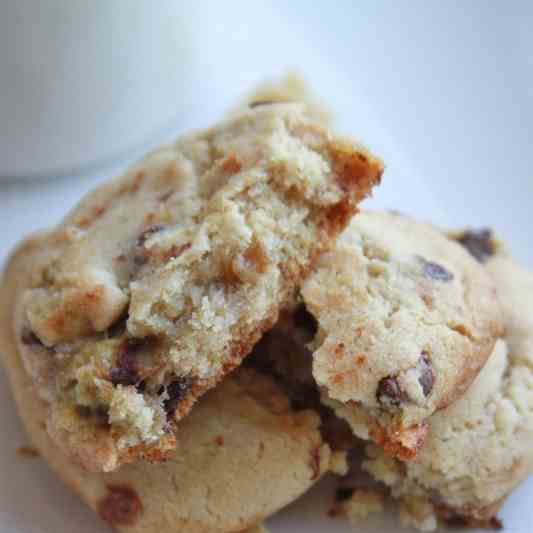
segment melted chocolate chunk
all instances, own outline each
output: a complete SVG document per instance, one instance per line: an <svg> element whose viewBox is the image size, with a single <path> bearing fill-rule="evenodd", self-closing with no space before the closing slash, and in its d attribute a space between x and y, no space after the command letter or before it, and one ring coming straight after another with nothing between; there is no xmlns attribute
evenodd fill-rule
<svg viewBox="0 0 533 533"><path fill-rule="evenodd" d="M422 355L419 361L418 365L420 373L420 376L418 380L422 388L423 392L426 397L430 394L433 388L435 379L428 353L426 352L422 352Z"/></svg>
<svg viewBox="0 0 533 533"><path fill-rule="evenodd" d="M135 490L127 485L113 484L107 485L108 494L98 503L98 510L99 514L103 520L114 526L122 525L127 526L133 526L136 522L143 509L142 503L138 495Z"/></svg>
<svg viewBox="0 0 533 533"><path fill-rule="evenodd" d="M83 418L88 418L91 416L92 412L90 408L90 407L83 405L75 405L75 410L78 415L79 416Z"/></svg>
<svg viewBox="0 0 533 533"><path fill-rule="evenodd" d="M308 312L304 304L300 304L295 310L293 314L293 319L295 326L306 332L309 337L308 343L314 338L318 330L318 323L316 319L312 314Z"/></svg>
<svg viewBox="0 0 533 533"><path fill-rule="evenodd" d="M377 400L381 403L387 402L397 406L400 405L404 395L404 393L401 388L396 377L390 376L381 379L378 385L378 388L376 394Z"/></svg>
<svg viewBox="0 0 533 533"><path fill-rule="evenodd" d="M168 397L164 402L164 408L169 417L174 415L180 402L186 396L192 385L192 380L189 378L178 378L167 386L166 390ZM160 390L162 394L164 389Z"/></svg>
<svg viewBox="0 0 533 533"><path fill-rule="evenodd" d="M424 262L424 275L429 278L438 281L447 282L452 281L454 277L452 273L451 273L442 266L437 263L427 261L423 260Z"/></svg>
<svg viewBox="0 0 533 533"><path fill-rule="evenodd" d="M120 346L117 357L117 367L110 370L110 379L113 384L116 385L120 384L125 386L134 385L140 381L138 363L138 351L149 342L149 339L125 339Z"/></svg>
<svg viewBox="0 0 533 533"><path fill-rule="evenodd" d="M355 490L354 488L350 487L340 487L336 490L335 497L336 501L339 502L345 501L351 498Z"/></svg>
<svg viewBox="0 0 533 533"><path fill-rule="evenodd" d="M24 327L22 330L21 335L21 339L22 343L28 346L44 346L42 342L40 340L30 328Z"/></svg>
<svg viewBox="0 0 533 533"><path fill-rule="evenodd" d="M482 263L486 262L495 252L495 245L492 232L490 229L484 228L479 230L465 231L457 240L460 244L464 246L473 257Z"/></svg>

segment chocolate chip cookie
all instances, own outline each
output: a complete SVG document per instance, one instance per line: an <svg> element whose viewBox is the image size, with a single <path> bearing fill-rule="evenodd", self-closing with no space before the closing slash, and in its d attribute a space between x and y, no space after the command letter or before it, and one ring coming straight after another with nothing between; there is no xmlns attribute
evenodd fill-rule
<svg viewBox="0 0 533 533"><path fill-rule="evenodd" d="M482 263L496 284L503 311L505 337L497 342L487 363L463 397L445 409L434 414L430 420L430 428L423 447L414 461L402 462L389 459L375 446L369 450L370 458L366 463L367 470L391 488L392 494L403 501L403 517L423 530L435 529L439 518L445 523L470 526L501 527L496 514L508 494L527 476L533 471L533 453L531 446L533 435L533 275L515 263L488 230L474 232L468 231L451 234Z"/></svg>
<svg viewBox="0 0 533 533"><path fill-rule="evenodd" d="M323 391L324 401L349 422L357 437L375 440L391 455L406 459L413 459L421 448L429 428L428 419L432 414L449 405L462 395L484 364L502 332L501 312L493 280L482 266L457 243L448 239L436 229L405 216L387 212L364 212L357 216L340 237L334 249L321 257L315 269L302 286L301 296L310 327L316 331L307 345L313 352L313 376Z"/></svg>
<svg viewBox="0 0 533 533"><path fill-rule="evenodd" d="M92 473L69 461L45 430L49 408L39 396L31 379L24 369L18 349L11 317L11 307L19 292L26 287L34 265L48 250L41 248L41 239L27 242L11 260L0 291L0 351L8 374L19 412L34 446L55 472L89 505L106 521L118 531L131 532L232 532L244 530L291 502L309 488L328 470L332 456L319 431L320 416L308 409L297 411L291 408L288 398L270 376L258 374L249 368L239 369L202 398L181 424L176 436L177 448L164 463L153 464L137 462L110 473Z"/></svg>
<svg viewBox="0 0 533 533"><path fill-rule="evenodd" d="M384 166L358 143L333 134L306 116L300 104L272 104L253 107L206 131L186 136L148 156L124 175L105 184L86 196L56 229L31 245L46 250L31 268L29 288L17 297L15 326L18 348L42 398L51 404L47 424L51 437L68 455L89 470L110 472L122 464L142 458L154 461L165 459L176 444L173 432L176 422L188 413L195 401L241 362L264 331L270 327L320 253L325 250L354 215L358 203L380 179Z"/></svg>

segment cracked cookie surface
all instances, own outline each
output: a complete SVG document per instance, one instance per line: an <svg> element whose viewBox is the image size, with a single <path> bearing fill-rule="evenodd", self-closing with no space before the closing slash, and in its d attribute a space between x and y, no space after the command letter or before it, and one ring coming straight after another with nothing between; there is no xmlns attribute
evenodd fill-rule
<svg viewBox="0 0 533 533"><path fill-rule="evenodd" d="M435 529L438 518L446 523L476 527L501 527L496 514L508 494L533 471L533 454L531 447L533 434L533 274L519 266L501 249L501 245L486 231L480 232L455 232L451 234L483 263L496 284L503 311L505 335L496 345L487 363L463 397L431 417L429 431L423 447L414 461L402 462L389 459L375 446L370 448L366 469L391 488L392 494L403 501L404 514L409 517L409 521L425 531Z"/></svg>
<svg viewBox="0 0 533 533"><path fill-rule="evenodd" d="M177 435L177 448L164 463L156 464L138 462L109 473L89 472L69 461L47 433L45 426L49 410L23 367L11 321L11 305L19 292L26 284L32 265L44 251L36 241L28 243L11 262L0 290L0 349L20 415L25 425L33 445L56 473L92 508L116 530L134 533L188 531L192 533L220 532L227 533L245 530L294 500L309 488L328 470L332 456L319 431L320 417L311 410L293 411L286 395L268 376L260 375L249 369L239 369L199 400L193 411L184 419Z"/></svg>
<svg viewBox="0 0 533 533"><path fill-rule="evenodd" d="M324 401L349 422L357 437L376 440L390 454L406 459L415 457L428 431L428 418L460 397L485 363L502 331L501 313L493 281L486 271L461 246L442 235L437 229L404 216L387 212L363 212L355 218L338 240L334 249L321 257L315 269L302 286L301 295L307 310L317 320L318 332L309 346L313 349L313 376L323 391Z"/></svg>
<svg viewBox="0 0 533 533"><path fill-rule="evenodd" d="M317 257L347 224L357 205L380 180L383 165L356 142L334 135L307 117L300 104L272 104L252 108L207 131L187 136L149 155L126 174L101 186L85 198L54 231L40 238L38 245L45 251L31 268L29 287L17 300L15 325L19 351L43 398L51 404L48 432L69 456L90 470L109 471L136 459L161 460L176 446L172 431L177 421L187 414L195 400L238 365L273 322Z"/></svg>

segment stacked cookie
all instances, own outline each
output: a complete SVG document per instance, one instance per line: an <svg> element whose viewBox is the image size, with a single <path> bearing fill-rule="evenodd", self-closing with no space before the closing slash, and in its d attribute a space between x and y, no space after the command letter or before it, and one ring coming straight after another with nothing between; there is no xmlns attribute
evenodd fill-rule
<svg viewBox="0 0 533 533"><path fill-rule="evenodd" d="M394 212L364 212L355 217L331 251L322 255L314 271L302 285L299 304L281 326L278 335L289 336L307 352L307 362L324 404L347 423L355 436L367 443L362 466L381 486L348 478L339 491L336 509L357 519L381 508L386 493L400 501L403 520L427 532L435 529L439 522L464 526L499 527L496 514L508 494L533 470L533 457L529 444L533 429L533 323L529 310L533 296L533 275L516 265L488 230L449 234ZM304 343L300 341L314 323L312 339ZM272 360L280 349L268 348ZM358 449L362 443L354 442L351 448ZM287 374L294 375L294 364Z"/></svg>
<svg viewBox="0 0 533 533"><path fill-rule="evenodd" d="M239 366L263 334L274 325L281 310L288 307L301 283L350 220L360 202L380 180L383 165L355 141L334 134L307 116L305 105L280 103L250 106L212 129L184 137L152 154L125 174L89 193L55 230L28 238L11 257L2 284L2 348L19 411L37 448L61 477L111 525L131 531L240 531L252 526L302 494L339 461L319 432L320 416L312 409L293 409L285 391L269 376Z"/></svg>
<svg viewBox="0 0 533 533"><path fill-rule="evenodd" d="M242 106L218 126L182 138L152 154L118 178L89 193L55 230L30 237L17 248L7 267L1 288L0 345L18 408L33 443L61 478L110 524L123 531L237 532L247 530L300 496L329 471L345 477L336 509L355 518L380 508L385 494L401 501L403 517L425 531L436 528L438 520L496 526L495 515L506 495L532 470L533 456L526 445L533 430L533 322L527 312L533 290L533 276L514 264L489 232L449 234L394 212L358 212L358 205L380 181L384 165L354 140L331 133L322 107L283 101L300 98L303 88L295 79L283 90L267 85L251 105ZM366 455L357 460L376 482L371 486L353 485L354 451L364 446Z"/></svg>

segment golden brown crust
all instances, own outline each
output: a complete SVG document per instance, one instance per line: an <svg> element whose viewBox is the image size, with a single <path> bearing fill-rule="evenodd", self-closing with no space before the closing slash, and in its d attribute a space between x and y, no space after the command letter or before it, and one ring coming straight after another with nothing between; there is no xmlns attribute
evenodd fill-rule
<svg viewBox="0 0 533 533"><path fill-rule="evenodd" d="M374 427L370 431L370 436L378 445L382 446L386 454L392 457L396 457L403 460L410 460L414 459L424 443L425 438L429 428L429 423L424 420L421 424L412 426L407 428L391 428L385 429L376 422Z"/></svg>

